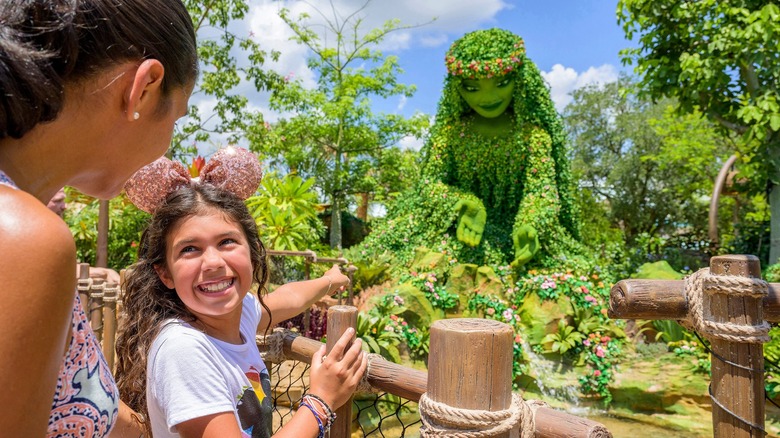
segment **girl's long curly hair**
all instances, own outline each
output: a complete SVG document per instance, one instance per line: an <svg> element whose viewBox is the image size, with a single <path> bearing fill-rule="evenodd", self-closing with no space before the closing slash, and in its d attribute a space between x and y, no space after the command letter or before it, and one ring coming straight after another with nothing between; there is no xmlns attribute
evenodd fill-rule
<svg viewBox="0 0 780 438"><path fill-rule="evenodd" d="M152 436L146 400L147 359L150 348L164 321L174 318L193 323L196 318L188 310L173 289L169 289L163 284L155 270L155 266L165 266L166 240L169 233L183 219L198 215L214 214L215 210L240 226L249 243L254 282L258 284L257 293L261 304L270 315L268 307L263 303L261 291L265 290L268 274L266 250L259 238L255 222L243 201L232 194L208 184L194 184L177 190L168 196L165 202L154 214L142 236L138 251L138 261L128 269L122 298L123 304L123 315L120 321L116 348L118 361L115 374L121 398L129 407L145 417L135 419L142 423L146 436Z"/></svg>
<svg viewBox="0 0 780 438"><path fill-rule="evenodd" d="M469 77L470 72L464 67L464 74L460 74L450 66L459 61L465 66L474 61L479 65L495 66L495 60L516 57L521 61L512 65L512 71L505 73L514 80L514 89L511 106L508 110L514 114L518 132L522 132L522 126L535 125L541 127L550 135L552 142L552 156L555 166L557 187L560 195L561 209L559 216L561 223L575 238L579 238L579 212L573 196L574 188L568 158L566 154L566 137L562 121L550 96L549 87L536 66L525 54L523 42L520 37L506 30L495 28L470 32L454 42L445 59L448 67L448 73L445 79L443 93L438 105L435 124L432 128L428 139L437 138L440 128L454 124L475 111L460 96L459 89L464 77ZM430 141L423 150L424 160L428 160ZM493 77L482 74L477 77Z"/></svg>

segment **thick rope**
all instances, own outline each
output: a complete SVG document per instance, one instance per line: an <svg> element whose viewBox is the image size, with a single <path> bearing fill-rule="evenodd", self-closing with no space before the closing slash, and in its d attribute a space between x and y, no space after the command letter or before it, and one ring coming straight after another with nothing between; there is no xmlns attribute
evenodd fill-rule
<svg viewBox="0 0 780 438"><path fill-rule="evenodd" d="M515 430L519 427L520 438L530 438L535 436L535 424L534 420L536 409L546 404L536 401L525 402L518 394L513 394L510 407L506 410L494 411L455 408L433 400L423 393L419 402L419 408L422 424L420 431L421 437L435 437L476 438L489 437Z"/></svg>
<svg viewBox="0 0 780 438"><path fill-rule="evenodd" d="M768 333L770 326L766 321L762 321L757 325L738 324L729 322L716 322L710 311L711 295L727 293L731 296L748 297L759 299L768 295L768 285L764 280L757 278L730 276L719 276L710 274L709 268L704 268L685 278L685 292L689 305L689 314L682 324L699 332L708 339L718 339L738 343L765 343L769 341Z"/></svg>
<svg viewBox="0 0 780 438"><path fill-rule="evenodd" d="M117 302L120 291L120 287L118 285L114 285L108 286L109 285L104 285L103 299L104 303L113 303Z"/></svg>
<svg viewBox="0 0 780 438"><path fill-rule="evenodd" d="M368 394L377 393L380 392L368 382L368 377L374 360L385 360L383 356L379 354L373 353L368 353L368 361L366 369L358 384L355 393L366 393Z"/></svg>
<svg viewBox="0 0 780 438"><path fill-rule="evenodd" d="M261 351L261 358L266 363L281 363L288 359L287 358L284 353L284 338L287 330L283 328L275 328L272 334L268 335L256 335L256 341L257 343L266 347L264 351Z"/></svg>
<svg viewBox="0 0 780 438"><path fill-rule="evenodd" d="M77 285L77 289L79 293L86 293L88 294L90 289L91 289L93 281L90 277L85 279L78 279Z"/></svg>

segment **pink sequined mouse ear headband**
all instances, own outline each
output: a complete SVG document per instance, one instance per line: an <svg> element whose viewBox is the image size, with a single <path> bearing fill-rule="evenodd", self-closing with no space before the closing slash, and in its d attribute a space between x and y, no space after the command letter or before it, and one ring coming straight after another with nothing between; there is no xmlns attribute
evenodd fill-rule
<svg viewBox="0 0 780 438"><path fill-rule="evenodd" d="M262 169L256 156L245 149L231 146L222 149L215 153L202 169L198 178L192 179L189 172L182 163L172 161L163 157L144 167L134 174L125 185L125 190L128 197L134 205L145 212L152 213L165 202L167 196L180 188L193 184L210 184L234 194L241 199L245 199L254 194L262 178Z"/></svg>

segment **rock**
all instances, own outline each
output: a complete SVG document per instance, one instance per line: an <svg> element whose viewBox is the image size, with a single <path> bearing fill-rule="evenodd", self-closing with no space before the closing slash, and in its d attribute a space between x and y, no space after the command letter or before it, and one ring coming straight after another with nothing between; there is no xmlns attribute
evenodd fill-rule
<svg viewBox="0 0 780 438"><path fill-rule="evenodd" d="M481 266L477 268L476 279L476 292L483 295L490 295L503 296L503 292L504 288L503 284L498 276L490 266Z"/></svg>

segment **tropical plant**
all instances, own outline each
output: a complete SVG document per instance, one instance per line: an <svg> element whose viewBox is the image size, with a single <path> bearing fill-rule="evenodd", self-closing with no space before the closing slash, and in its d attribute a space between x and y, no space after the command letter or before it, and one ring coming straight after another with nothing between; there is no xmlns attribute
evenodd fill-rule
<svg viewBox="0 0 780 438"><path fill-rule="evenodd" d="M286 250L303 250L313 248L317 243L324 227L317 217L317 208L316 195L312 190L314 179L305 180L294 174L287 175L281 178L274 171L264 176L263 181L257 195L253 196L246 200L247 206L258 224L259 234L269 249Z"/></svg>
<svg viewBox="0 0 780 438"><path fill-rule="evenodd" d="M388 359L396 363L400 363L401 359L398 347L402 339L400 334L395 331L391 325L391 318L387 316L358 312L357 319L356 334L357 338L361 339L365 349L372 353L379 354Z"/></svg>
<svg viewBox="0 0 780 438"><path fill-rule="evenodd" d="M542 339L541 344L545 347L545 351L549 353L558 353L563 355L570 351L574 351L585 337L585 335L566 323L564 319L558 321L558 331L547 335Z"/></svg>
<svg viewBox="0 0 780 438"><path fill-rule="evenodd" d="M109 225L107 247L107 267L118 271L127 267L134 263L137 257L137 246L142 232L150 215L134 207L125 197L121 196L110 200L109 205ZM98 219L99 215L99 200L82 194L74 189L66 188L68 206L63 214L63 218L68 225L74 237L76 244L78 260L83 263L88 263L94 266L96 261Z"/></svg>

